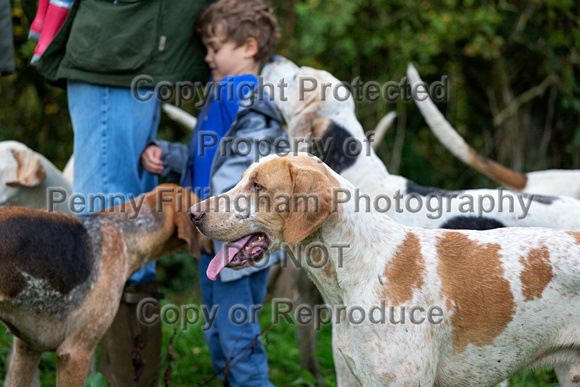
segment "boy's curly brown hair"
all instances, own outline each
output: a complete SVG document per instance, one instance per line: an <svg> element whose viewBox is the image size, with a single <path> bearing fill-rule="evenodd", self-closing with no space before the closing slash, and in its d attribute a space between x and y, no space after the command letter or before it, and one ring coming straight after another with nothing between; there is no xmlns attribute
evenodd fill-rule
<svg viewBox="0 0 580 387"><path fill-rule="evenodd" d="M252 37L256 39L258 46L258 50L254 58L256 62L262 63L271 55L279 38L279 34L277 20L271 9L260 0L221 0L208 6L201 14L196 22L196 29L202 38L209 38L218 35L223 35L225 41L233 41L237 47L243 45L247 38Z"/></svg>

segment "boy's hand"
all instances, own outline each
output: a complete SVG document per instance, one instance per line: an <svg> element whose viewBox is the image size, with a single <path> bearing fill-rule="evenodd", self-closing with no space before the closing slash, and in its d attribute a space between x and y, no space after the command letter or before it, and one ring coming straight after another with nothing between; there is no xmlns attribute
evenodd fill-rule
<svg viewBox="0 0 580 387"><path fill-rule="evenodd" d="M160 174L163 170L163 163L161 160L162 151L160 147L156 145L149 145L143 152L141 156L141 163L145 170L153 174Z"/></svg>

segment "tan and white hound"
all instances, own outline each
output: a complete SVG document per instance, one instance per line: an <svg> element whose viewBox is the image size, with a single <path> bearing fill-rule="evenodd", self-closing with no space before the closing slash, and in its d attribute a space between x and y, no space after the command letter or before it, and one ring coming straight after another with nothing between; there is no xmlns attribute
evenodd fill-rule
<svg viewBox="0 0 580 387"><path fill-rule="evenodd" d="M465 195L473 198L498 194L497 190L472 190L448 191L436 188L420 186L402 176L392 175L373 150L367 147L368 141L355 113L353 96L345 93L346 88L338 79L328 72L308 67L300 67L283 57L275 56L264 68L262 74L265 83L275 86L271 96L288 123L288 132L293 144L298 144L297 150L310 149L335 171L373 198L386 195L393 199L397 193L407 197L418 196L426 200L431 196L442 195L449 206L441 217L436 218L430 217L428 205L424 205L416 211L398 211L392 206L387 214L396 221L409 226L481 230L502 227L546 227L580 231L580 201L569 197L532 195L509 191L501 191L512 200L527 200L530 205L528 214L522 218L497 206L483 216L479 216L476 208L468 212L461 210L461 197ZM314 335L308 325L298 325L297 330L299 335L303 364L316 376L318 368ZM296 288L295 301L312 305L320 299L314 286L303 280L304 285ZM340 356L335 356L338 386L349 386L354 383ZM311 137L313 145L309 148L307 142L295 141ZM556 372L560 380L567 373L557 368ZM301 276L302 271L298 270L293 274Z"/></svg>
<svg viewBox="0 0 580 387"><path fill-rule="evenodd" d="M268 156L250 166L236 186L228 192L191 206L191 218L204 235L212 239L235 242L228 253L219 252L208 270L208 276L213 277L224 267L239 269L254 264L263 258L265 253L291 246L296 255L316 243L313 265L303 265L329 305L341 316L335 325L339 349L359 383L365 386L492 386L521 370L529 367L564 363L573 365L568 376L574 381L580 381L580 232L535 228L506 228L484 231L458 231L404 226L372 208L368 211L356 211L354 201L344 201L346 191L353 193L354 186L310 154L286 157ZM382 305L393 308L396 320L383 322L372 310ZM423 311L423 323L399 322L403 311L412 314L413 308ZM241 212L227 206L241 196L248 204ZM428 320L424 312L440 308L437 319ZM318 198L312 206L303 205L314 196ZM366 318L360 320L360 311L366 312ZM352 310L359 313L353 322ZM336 250L337 245L349 247Z"/></svg>
<svg viewBox="0 0 580 387"><path fill-rule="evenodd" d="M0 208L0 315L0 319L14 335L15 349L11 378L11 386L29 386L43 351L57 351L57 386L82 386L87 375L90 357L98 341L111 324L118 308L125 283L130 276L150 262L173 252L186 250L196 257L200 257L200 246L206 246L207 239L199 234L188 219L187 208L199 199L190 192L175 185L163 185L124 204L91 215L81 216L16 207Z"/></svg>

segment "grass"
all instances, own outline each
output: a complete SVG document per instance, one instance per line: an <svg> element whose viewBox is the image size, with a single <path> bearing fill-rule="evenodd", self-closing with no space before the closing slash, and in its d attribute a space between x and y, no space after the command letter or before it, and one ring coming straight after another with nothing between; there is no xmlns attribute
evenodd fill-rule
<svg viewBox="0 0 580 387"><path fill-rule="evenodd" d="M217 377L212 380L214 373L211 364L209 351L205 343L201 327L202 321L183 330L180 326L163 326L164 342L164 349L166 349L170 338L176 331L173 350L176 357L172 363L171 386L195 385L222 386ZM263 342L267 350L270 368L270 381L277 386L290 386L298 384L314 384L314 380L310 374L301 371L295 326L282 319L279 324L269 324L272 320L272 308L270 304L266 303L260 317L260 325L265 332L263 336ZM335 379L333 368L332 351L329 344L331 337L331 329L328 325L321 328L318 354L322 367L326 371L324 376L329 386L335 385ZM164 356L165 364L168 356Z"/></svg>
<svg viewBox="0 0 580 387"><path fill-rule="evenodd" d="M170 338L174 335L173 344L174 359L171 363L170 386L221 386L219 379L214 377L209 351L205 344L201 321L193 325L189 325L186 329L182 329L180 322L173 325L164 324L162 328L163 333L162 380L169 361L167 351ZM299 384L314 385L314 380L310 374L301 371L295 327L283 319L277 324L270 325L272 317L272 310L270 305L266 303L260 317L261 328L271 327L263 334L263 342L267 350L270 368L270 381L277 386L291 386ZM331 327L327 325L321 328L318 354L327 384L331 386L335 385L335 378L333 368L332 351L329 344L331 339ZM56 357L54 353L44 353L40 363L41 386L55 386L56 376ZM6 368L6 359L11 344L12 338L2 325L0 337L0 359L3 364L0 375L3 379ZM104 385L93 375L92 384L96 386ZM199 305L199 301L189 299L185 302ZM171 298L163 301L163 305L172 302ZM164 385L161 380L159 385Z"/></svg>
<svg viewBox="0 0 580 387"><path fill-rule="evenodd" d="M163 386L163 376L169 363L167 352L170 339L173 335L173 349L174 359L171 363L170 386L222 386L221 382L214 375L209 352L205 342L201 327L203 322L199 321L183 330L179 322L173 325L163 324L163 333L162 366L159 386ZM276 324L272 324L272 307L267 299L260 317L260 326L266 330L262 339L267 351L270 370L270 380L276 386L294 386L299 385L314 386L314 378L307 372L301 370L295 325L282 319ZM158 275L162 289L167 296L162 305L169 303L178 305L187 304L200 304L200 300L195 263L177 256L164 259L158 270ZM336 386L331 345L331 327L325 323L319 333L317 356L320 362L325 385ZM518 374L510 380L510 386L521 387L545 387L558 385L553 371L537 369ZM51 387L56 385L56 357L54 353L44 353L40 363L41 385ZM6 333L5 327L0 326L0 362L4 363L0 369L0 378L4 378L6 367L6 360L13 337ZM87 380L85 386L101 387L107 385L100 374L93 374Z"/></svg>

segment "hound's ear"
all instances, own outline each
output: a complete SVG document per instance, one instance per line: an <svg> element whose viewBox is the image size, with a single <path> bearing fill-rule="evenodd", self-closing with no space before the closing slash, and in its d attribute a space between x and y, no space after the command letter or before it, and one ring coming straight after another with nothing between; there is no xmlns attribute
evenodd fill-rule
<svg viewBox="0 0 580 387"><path fill-rule="evenodd" d="M289 128L287 131L290 138L305 138L309 135L312 135L312 131L314 122L316 116L314 112L303 112L292 117L288 124Z"/></svg>
<svg viewBox="0 0 580 387"><path fill-rule="evenodd" d="M188 245L188 252L193 256L197 258L201 258L201 251L199 242L199 238L202 237L193 224L189 219L187 212L184 211L180 212L176 212L174 216L175 224L177 228L177 234L178 238L185 241Z"/></svg>
<svg viewBox="0 0 580 387"><path fill-rule="evenodd" d="M318 171L310 169L291 169L293 184L292 196L291 196L289 212L284 221L283 237L285 242L291 245L299 242L315 231L327 221L331 215L332 209L332 190L333 186L329 178L324 174Z"/></svg>
<svg viewBox="0 0 580 387"><path fill-rule="evenodd" d="M213 242L201 234L189 218L188 208L189 208L194 204L199 202L200 200L194 193L187 189L175 186L174 189L176 194L175 201L180 200L180 203L176 203L175 223L177 228L178 238L187 242L188 246L188 250L191 255L197 258L201 258L201 253L205 253L209 255L213 254Z"/></svg>
<svg viewBox="0 0 580 387"><path fill-rule="evenodd" d="M12 150L12 153L17 163L16 175L15 179L6 183L6 185L14 187L20 185L31 188L39 185L46 177L46 171L39 158L32 150L27 148L20 150Z"/></svg>
<svg viewBox="0 0 580 387"><path fill-rule="evenodd" d="M289 137L294 138L321 138L323 135L326 128L332 121L326 117L320 117L315 109L309 108L308 110L300 114L295 118L293 118L289 124L289 133L287 129Z"/></svg>

